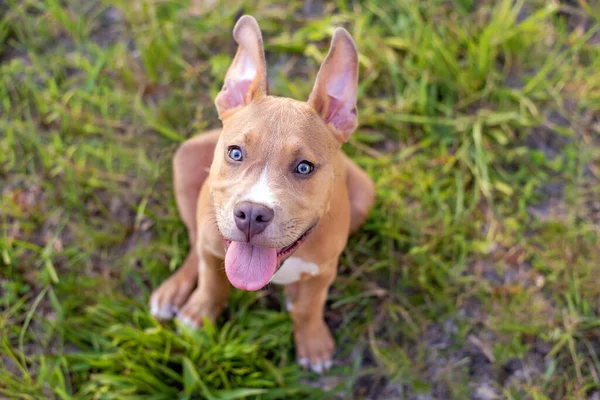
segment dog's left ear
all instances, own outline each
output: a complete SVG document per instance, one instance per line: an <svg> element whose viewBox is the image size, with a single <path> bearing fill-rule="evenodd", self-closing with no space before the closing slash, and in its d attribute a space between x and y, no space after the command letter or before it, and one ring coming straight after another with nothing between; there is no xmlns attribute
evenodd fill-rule
<svg viewBox="0 0 600 400"><path fill-rule="evenodd" d="M317 75L316 81L310 96L308 102L321 116L325 122L334 128L340 141L345 143L357 126L357 114L356 103L358 83L358 55L354 41L348 32L342 28L337 28L334 33L329 52L322 64Z"/></svg>
<svg viewBox="0 0 600 400"><path fill-rule="evenodd" d="M223 119L226 112L247 104L254 100L267 95L268 90L266 64L262 36L258 23L252 16L244 15L239 19L234 28L233 35L239 47L232 63L228 70L223 87L215 99L215 103L220 119Z"/></svg>

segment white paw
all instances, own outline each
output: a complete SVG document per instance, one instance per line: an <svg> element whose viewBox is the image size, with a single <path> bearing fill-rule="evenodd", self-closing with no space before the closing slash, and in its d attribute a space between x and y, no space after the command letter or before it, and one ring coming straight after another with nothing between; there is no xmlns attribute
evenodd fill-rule
<svg viewBox="0 0 600 400"><path fill-rule="evenodd" d="M318 361L315 363L311 363L310 367L312 371L318 374L321 374L328 371L331 367L332 365L332 361L330 360L326 360L324 361Z"/></svg>
<svg viewBox="0 0 600 400"><path fill-rule="evenodd" d="M286 298L286 303L285 301L286 309L288 312L292 312L293 308L293 302L292 304L291 300Z"/></svg>
<svg viewBox="0 0 600 400"><path fill-rule="evenodd" d="M308 367L310 363L308 358L300 358L298 361L298 363L301 367L305 369L308 368Z"/></svg>
<svg viewBox="0 0 600 400"><path fill-rule="evenodd" d="M310 367L312 371L318 374L322 374L324 366L323 365L321 362L316 362L318 363L311 363Z"/></svg>
<svg viewBox="0 0 600 400"><path fill-rule="evenodd" d="M177 312L178 311L177 307L172 305L168 303L159 304L158 297L153 295L151 299L151 314L155 319L160 320L165 320L172 319Z"/></svg>
<svg viewBox="0 0 600 400"><path fill-rule="evenodd" d="M200 325L191 318L181 313L178 313L176 317L177 321L182 325L185 327L193 329L198 329Z"/></svg>
<svg viewBox="0 0 600 400"><path fill-rule="evenodd" d="M303 368L306 369L310 367L310 370L318 374L321 374L328 371L332 366L332 360L327 360L323 361L319 360L312 363L308 358L302 358L298 360L298 364Z"/></svg>

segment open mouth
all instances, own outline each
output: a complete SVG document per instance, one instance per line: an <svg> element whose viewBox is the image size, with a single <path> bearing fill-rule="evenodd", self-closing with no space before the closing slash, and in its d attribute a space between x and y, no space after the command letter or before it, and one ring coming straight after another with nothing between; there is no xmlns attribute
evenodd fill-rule
<svg viewBox="0 0 600 400"><path fill-rule="evenodd" d="M316 225L315 223L308 229L299 237L291 244L285 247L278 249L276 254L278 263L279 264L278 269L280 264L284 261L295 252L300 245L307 239L309 235ZM223 238L226 245L226 251L230 246L233 241Z"/></svg>
<svg viewBox="0 0 600 400"><path fill-rule="evenodd" d="M292 254L293 254L298 247L306 240L310 233L313 229L315 225L313 225L307 230L294 242L288 246L281 249L277 252L278 262L279 260L279 265Z"/></svg>
<svg viewBox="0 0 600 400"><path fill-rule="evenodd" d="M314 224L288 246L279 249L264 247L245 242L236 242L223 238L226 245L225 266L225 271L230 282L234 286L239 289L246 290L259 290L267 284L280 267L283 262L296 251L299 246L306 240L310 233L317 224Z"/></svg>

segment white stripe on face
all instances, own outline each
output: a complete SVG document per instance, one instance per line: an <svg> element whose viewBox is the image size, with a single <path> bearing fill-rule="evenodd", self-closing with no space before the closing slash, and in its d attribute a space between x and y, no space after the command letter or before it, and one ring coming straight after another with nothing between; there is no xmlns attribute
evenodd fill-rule
<svg viewBox="0 0 600 400"><path fill-rule="evenodd" d="M269 168L265 167L262 172L258 180L250 189L247 194L243 197L242 201L247 201L267 206L267 207L274 208L275 204L276 204L275 197L271 189L267 177L268 169Z"/></svg>

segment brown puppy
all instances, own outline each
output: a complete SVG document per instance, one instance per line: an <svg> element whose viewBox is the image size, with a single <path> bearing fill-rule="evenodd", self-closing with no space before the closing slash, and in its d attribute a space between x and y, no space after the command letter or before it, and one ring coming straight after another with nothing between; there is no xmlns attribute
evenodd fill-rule
<svg viewBox="0 0 600 400"><path fill-rule="evenodd" d="M353 41L348 32L340 28L335 31L329 52L321 67L308 103L268 95L266 68L261 32L254 18L245 15L236 24L233 33L239 48L226 76L224 86L215 101L224 129L205 133L184 143L176 153L174 161L174 185L179 212L189 232L191 250L183 266L158 288L151 297L151 312L156 318L167 319L176 315L180 322L193 327L201 327L204 317L213 322L226 304L230 285L247 290L258 290L270 282L284 285L294 325L294 335L298 360L302 366L319 373L330 368L334 342L322 316L328 289L335 277L339 258L350 234L362 225L374 201L374 186L369 177L339 149L357 126L356 100L358 72L358 55Z"/></svg>

